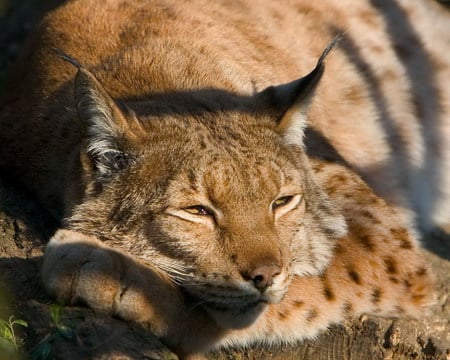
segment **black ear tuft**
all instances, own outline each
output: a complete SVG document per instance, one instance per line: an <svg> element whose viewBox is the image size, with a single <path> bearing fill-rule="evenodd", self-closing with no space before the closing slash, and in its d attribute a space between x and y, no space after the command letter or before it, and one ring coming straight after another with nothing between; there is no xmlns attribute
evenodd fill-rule
<svg viewBox="0 0 450 360"><path fill-rule="evenodd" d="M55 52L56 56L57 56L62 59L71 64L78 69L79 69L83 67L80 62L79 62L74 58L67 54L65 52L58 48L52 47L51 49Z"/></svg>

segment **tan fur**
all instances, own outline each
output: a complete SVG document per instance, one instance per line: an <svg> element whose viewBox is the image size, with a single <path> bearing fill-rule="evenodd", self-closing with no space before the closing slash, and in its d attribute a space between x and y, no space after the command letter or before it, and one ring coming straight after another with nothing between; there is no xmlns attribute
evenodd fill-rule
<svg viewBox="0 0 450 360"><path fill-rule="evenodd" d="M407 1L215 1L109 1L74 0L49 14L34 34L15 70L1 104L0 166L25 184L58 217L65 216L64 226L48 244L42 274L47 291L61 301L85 304L146 325L182 356L194 356L215 347L259 342L271 344L292 343L315 335L330 324L361 313L418 315L433 301L431 273L419 253L412 212L416 212L420 231L450 225L450 88L450 63L444 55L449 49L450 16L431 1L416 1L414 7ZM318 58L335 34L345 34L338 48L326 58L326 70Z"/></svg>

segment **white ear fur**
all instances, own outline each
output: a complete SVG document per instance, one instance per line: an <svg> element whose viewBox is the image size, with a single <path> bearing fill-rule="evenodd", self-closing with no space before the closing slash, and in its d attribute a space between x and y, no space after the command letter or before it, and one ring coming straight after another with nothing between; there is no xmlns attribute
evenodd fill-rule
<svg viewBox="0 0 450 360"><path fill-rule="evenodd" d="M284 142L285 140L286 145L295 145L303 147L304 145L303 138L305 129L307 125L307 113L309 104L296 104L287 111L279 124L278 128L279 132L283 134Z"/></svg>
<svg viewBox="0 0 450 360"><path fill-rule="evenodd" d="M117 151L116 139L120 134L120 130L114 122L112 112L110 108L94 89L87 88L78 96L77 107L79 116L86 121L87 133L89 140L87 150L92 156L97 157L109 151Z"/></svg>

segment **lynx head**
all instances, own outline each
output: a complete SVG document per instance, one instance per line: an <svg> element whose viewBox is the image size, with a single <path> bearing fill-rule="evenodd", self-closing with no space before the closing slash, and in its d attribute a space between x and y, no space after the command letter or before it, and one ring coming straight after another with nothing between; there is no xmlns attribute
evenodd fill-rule
<svg viewBox="0 0 450 360"><path fill-rule="evenodd" d="M310 74L291 83L269 88L252 96L242 96L214 89L150 96L144 99L127 99L125 108L113 100L89 71L80 67L75 80L75 98L79 117L85 127L85 142L80 154L83 181L86 187L84 198L73 210L67 221L69 228L101 237L108 243L143 259L166 273L185 290L187 299L206 310L221 326L237 328L248 325L270 303L277 303L282 299L293 275L319 274L326 266L332 254L335 240L345 234L347 226L326 195L316 184L303 148L303 132L307 107L323 71L323 56Z"/></svg>

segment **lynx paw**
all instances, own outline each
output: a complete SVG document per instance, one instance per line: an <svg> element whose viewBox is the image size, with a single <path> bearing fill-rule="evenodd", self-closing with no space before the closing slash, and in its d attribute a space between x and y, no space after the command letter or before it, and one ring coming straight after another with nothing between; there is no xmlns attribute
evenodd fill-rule
<svg viewBox="0 0 450 360"><path fill-rule="evenodd" d="M125 254L108 247L94 237L67 230L59 230L50 241L46 248L42 272L43 283L48 293L53 296L60 302L69 304L82 303L96 310L113 314L124 319L147 324L156 335L164 335L167 331L167 320L163 318L181 302L180 296L174 286L160 274L149 267L139 263Z"/></svg>
<svg viewBox="0 0 450 360"><path fill-rule="evenodd" d="M46 249L42 271L43 282L47 292L61 302L70 304L83 303L94 309L115 315L125 320L140 323L148 328L183 359L202 359L200 353L207 349L223 335L222 331L198 309L187 309L180 289L161 273L148 264L144 264L124 253L109 247L94 237L67 230L59 230L50 241Z"/></svg>

